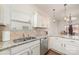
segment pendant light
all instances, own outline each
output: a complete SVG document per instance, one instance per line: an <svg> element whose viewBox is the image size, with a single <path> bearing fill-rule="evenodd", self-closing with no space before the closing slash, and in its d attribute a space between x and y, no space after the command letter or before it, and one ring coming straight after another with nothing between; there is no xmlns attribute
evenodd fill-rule
<svg viewBox="0 0 79 59"><path fill-rule="evenodd" d="M69 17L67 15L67 4L64 4L65 12L64 20L67 21L68 21Z"/></svg>
<svg viewBox="0 0 79 59"><path fill-rule="evenodd" d="M56 20L55 17L56 19L55 14L55 9L53 9L53 22L57 21Z"/></svg>

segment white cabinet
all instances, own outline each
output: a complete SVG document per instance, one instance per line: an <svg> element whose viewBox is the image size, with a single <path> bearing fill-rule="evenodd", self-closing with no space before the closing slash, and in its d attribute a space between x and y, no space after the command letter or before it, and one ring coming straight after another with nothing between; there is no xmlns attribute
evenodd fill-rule
<svg viewBox="0 0 79 59"><path fill-rule="evenodd" d="M10 49L8 49L6 50L0 51L0 55L10 55Z"/></svg>
<svg viewBox="0 0 79 59"><path fill-rule="evenodd" d="M0 6L0 23L5 25L9 25L10 23L10 6L5 4L1 5Z"/></svg>
<svg viewBox="0 0 79 59"><path fill-rule="evenodd" d="M56 40L56 38L54 37L50 37L48 43L48 45L49 49L56 48L55 44Z"/></svg>
<svg viewBox="0 0 79 59"><path fill-rule="evenodd" d="M11 19L20 21L29 22L31 21L32 17L32 15L28 13L25 13L21 11L17 10L11 10Z"/></svg>
<svg viewBox="0 0 79 59"><path fill-rule="evenodd" d="M73 55L74 53L74 55L79 54L79 44L76 43L76 40L69 39L68 41L68 39L64 39L64 53L67 54Z"/></svg>
<svg viewBox="0 0 79 59"><path fill-rule="evenodd" d="M25 13L24 12L17 10L19 11L15 10L11 10L11 30L18 31L30 31L32 28L32 26L33 14Z"/></svg>
<svg viewBox="0 0 79 59"><path fill-rule="evenodd" d="M40 40L38 40L28 43L18 46L11 48L11 54L14 55L40 55Z"/></svg>
<svg viewBox="0 0 79 59"><path fill-rule="evenodd" d="M30 55L30 49L27 48L23 50L13 55Z"/></svg>
<svg viewBox="0 0 79 59"><path fill-rule="evenodd" d="M23 50L21 54L18 55L30 55L30 50L29 49L25 49L24 52Z"/></svg>
<svg viewBox="0 0 79 59"><path fill-rule="evenodd" d="M28 43L24 44L14 47L7 49L6 49L2 51L0 51L0 55L40 55L40 40L38 40Z"/></svg>
<svg viewBox="0 0 79 59"><path fill-rule="evenodd" d="M34 55L40 55L40 44L38 44L31 47L31 54Z"/></svg>
<svg viewBox="0 0 79 59"><path fill-rule="evenodd" d="M51 37L49 40L49 49L55 49L55 50L64 54L73 55L77 55L78 54L79 56L79 42L76 40L69 39L65 38L62 38L58 37L58 39L55 37Z"/></svg>
<svg viewBox="0 0 79 59"><path fill-rule="evenodd" d="M48 25L48 21L46 17L44 17L46 16L38 12L35 12L34 17L33 27L47 27Z"/></svg>
<svg viewBox="0 0 79 59"><path fill-rule="evenodd" d="M63 46L63 42L62 38L55 37L51 37L49 40L49 47L50 45L49 49L53 49L62 53L64 51Z"/></svg>

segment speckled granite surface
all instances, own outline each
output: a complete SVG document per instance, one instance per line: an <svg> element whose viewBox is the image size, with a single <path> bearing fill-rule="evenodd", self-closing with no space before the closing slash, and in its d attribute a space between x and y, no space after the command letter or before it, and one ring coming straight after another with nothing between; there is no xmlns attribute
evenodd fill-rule
<svg viewBox="0 0 79 59"><path fill-rule="evenodd" d="M38 40L39 39L30 39L32 40L22 41L24 42L15 43L12 41L0 42L0 51L11 48L17 46L24 44L31 42Z"/></svg>

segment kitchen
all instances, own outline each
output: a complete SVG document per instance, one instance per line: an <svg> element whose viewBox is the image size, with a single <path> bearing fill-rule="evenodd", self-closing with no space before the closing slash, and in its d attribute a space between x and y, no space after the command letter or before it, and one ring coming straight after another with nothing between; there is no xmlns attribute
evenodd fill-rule
<svg viewBox="0 0 79 59"><path fill-rule="evenodd" d="M0 4L0 55L51 55L49 54L54 55L79 55L79 40L78 42L79 36L79 22L78 18L79 12L78 14L79 6L78 4Z"/></svg>

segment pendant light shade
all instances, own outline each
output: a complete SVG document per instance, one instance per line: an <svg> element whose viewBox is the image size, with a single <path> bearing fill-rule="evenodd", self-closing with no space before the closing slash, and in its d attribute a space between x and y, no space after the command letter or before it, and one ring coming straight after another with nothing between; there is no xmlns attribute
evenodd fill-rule
<svg viewBox="0 0 79 59"><path fill-rule="evenodd" d="M66 22L69 18L67 15L67 4L64 4L65 14L64 19Z"/></svg>
<svg viewBox="0 0 79 59"><path fill-rule="evenodd" d="M53 22L55 22L56 21L55 16L55 9L53 9Z"/></svg>

